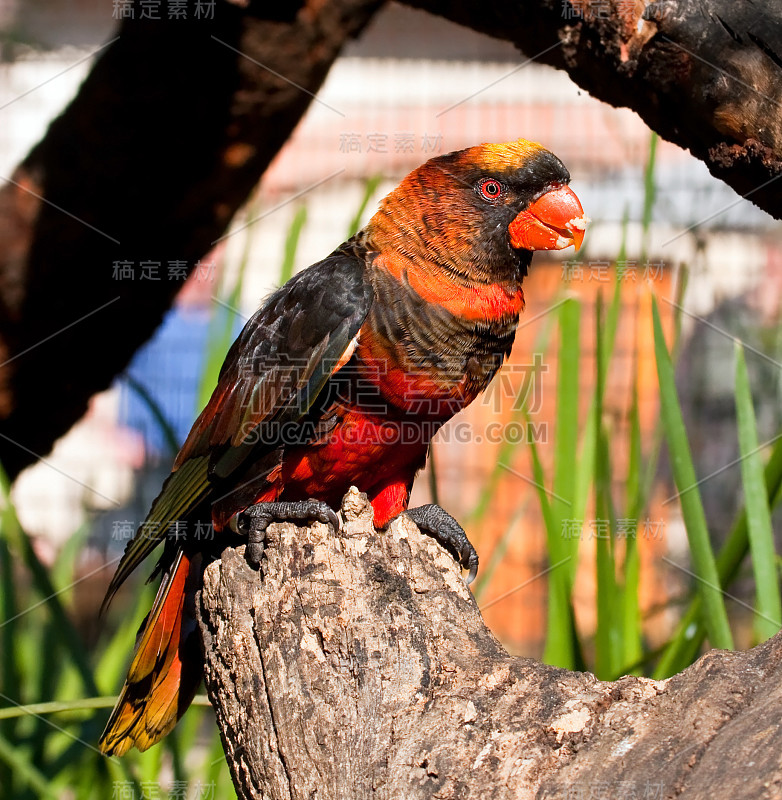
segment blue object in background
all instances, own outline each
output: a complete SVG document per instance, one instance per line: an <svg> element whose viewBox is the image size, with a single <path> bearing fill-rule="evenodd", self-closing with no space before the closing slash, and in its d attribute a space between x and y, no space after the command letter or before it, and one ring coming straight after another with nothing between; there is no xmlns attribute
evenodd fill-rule
<svg viewBox="0 0 782 800"><path fill-rule="evenodd" d="M208 347L207 339L212 309L189 306L177 306L168 312L156 334L134 356L126 372L150 394L173 430L179 447L183 442L200 410L197 400ZM174 456L162 429L147 403L125 380L119 378L120 399L118 423L142 434L148 459L170 458ZM237 328L242 324L237 319Z"/></svg>

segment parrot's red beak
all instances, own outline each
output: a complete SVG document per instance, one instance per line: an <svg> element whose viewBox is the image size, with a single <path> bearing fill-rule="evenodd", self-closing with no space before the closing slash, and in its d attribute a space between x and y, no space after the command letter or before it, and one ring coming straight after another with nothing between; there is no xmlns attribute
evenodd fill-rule
<svg viewBox="0 0 782 800"><path fill-rule="evenodd" d="M526 209L518 214L509 226L512 247L517 249L538 250L560 250L571 245L578 251L582 243L588 221L578 198L568 186L563 185L549 191L540 197Z"/></svg>

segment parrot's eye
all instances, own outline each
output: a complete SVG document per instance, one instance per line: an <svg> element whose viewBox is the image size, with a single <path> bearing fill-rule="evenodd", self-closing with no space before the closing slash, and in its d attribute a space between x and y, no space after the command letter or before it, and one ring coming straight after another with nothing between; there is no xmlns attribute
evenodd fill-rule
<svg viewBox="0 0 782 800"><path fill-rule="evenodd" d="M490 201L495 200L501 196L503 192L503 187L501 183L495 179L488 178L480 181L478 188L480 195L485 199Z"/></svg>

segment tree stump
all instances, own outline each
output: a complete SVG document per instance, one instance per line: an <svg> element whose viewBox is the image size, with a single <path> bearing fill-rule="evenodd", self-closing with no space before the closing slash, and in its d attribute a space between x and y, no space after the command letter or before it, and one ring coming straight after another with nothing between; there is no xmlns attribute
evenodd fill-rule
<svg viewBox="0 0 782 800"><path fill-rule="evenodd" d="M509 798L763 798L782 797L782 640L779 636L748 652L710 652L684 672L664 682L626 676L613 683L509 655L487 629L452 557L404 517L378 533L366 497L353 488L342 503L346 523L338 535L319 522L303 528L289 523L270 526L263 575L247 566L242 550L227 549L205 571L198 611L206 658L206 686L217 716L237 793L242 798Z"/></svg>

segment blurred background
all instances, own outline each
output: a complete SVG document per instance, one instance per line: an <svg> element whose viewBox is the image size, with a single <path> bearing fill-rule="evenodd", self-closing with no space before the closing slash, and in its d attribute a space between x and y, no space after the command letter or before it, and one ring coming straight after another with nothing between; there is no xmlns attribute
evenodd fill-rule
<svg viewBox="0 0 782 800"><path fill-rule="evenodd" d="M564 74L528 61L511 46L411 9L391 3L336 63L317 98L229 231L186 281L176 262L122 262L114 265L117 281L182 280L182 290L161 327L109 390L94 397L88 413L44 461L23 472L11 491L12 506L41 563L62 570L64 608L95 666L117 631L132 643L130 616L140 584L131 584L115 602L121 617L101 626L96 613L117 558L144 516L197 413L209 396L218 366L232 338L265 296L291 274L326 255L372 215L379 199L416 165L437 154L484 142L530 138L561 157L591 222L581 253L537 254L524 285L526 307L511 359L489 391L436 436L429 468L418 478L412 504L437 500L465 525L483 564L475 592L489 626L511 653L592 669L606 679L628 671L652 673L687 613L693 590L687 531L664 442L653 331L653 296L676 367L676 385L713 550L728 540L743 499L734 374L736 341L742 342L757 425L758 452L765 458L782 427L782 334L779 324L782 266L780 224L710 176L704 164L655 136L633 112L609 107L587 96ZM111 36L126 3L0 0L0 176L8 176L78 89L90 66L90 56ZM737 647L758 642L753 567L745 562L735 568L728 611ZM158 786L161 797L174 796L177 752L139 763L112 780L141 797L145 778ZM204 796L225 783L218 746L203 744L204 728L193 722L193 736L214 755L213 764L185 787L186 796ZM71 675L12 700L30 703L85 695ZM551 598L552 581L566 571L577 635L571 635ZM103 663L99 689L107 695L118 690L130 646ZM45 736L40 722L17 726L18 741ZM613 649L608 618L617 612L624 645ZM57 760L41 751L41 775L48 780ZM50 624L43 608L25 616L25 624ZM65 796L91 796L62 779ZM74 725L83 725L90 713L73 714ZM106 712L92 712L98 733Z"/></svg>

